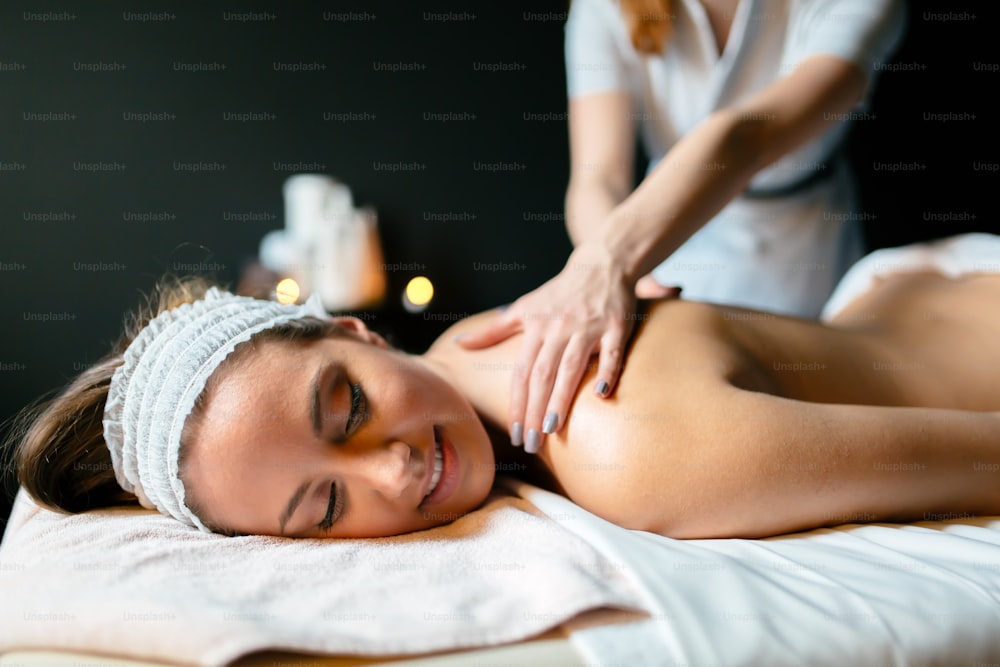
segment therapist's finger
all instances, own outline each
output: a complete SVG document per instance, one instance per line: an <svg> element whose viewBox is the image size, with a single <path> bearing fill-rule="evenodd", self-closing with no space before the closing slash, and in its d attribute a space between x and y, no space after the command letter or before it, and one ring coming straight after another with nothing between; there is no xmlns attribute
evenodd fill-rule
<svg viewBox="0 0 1000 667"><path fill-rule="evenodd" d="M610 396L616 385L621 371L624 354L624 347L630 327L620 323L612 327L602 336L600 348L598 370L594 390L597 395L605 398Z"/></svg>
<svg viewBox="0 0 1000 667"><path fill-rule="evenodd" d="M526 453L536 453L541 445L543 438L542 428L546 410L560 365L563 354L568 342L565 337L549 335L543 342L531 366L527 384L528 394L524 414L524 444Z"/></svg>
<svg viewBox="0 0 1000 667"><path fill-rule="evenodd" d="M458 344L467 349L478 349L492 346L503 341L522 330L521 316L513 309L509 309L489 323L471 332L461 334L452 339Z"/></svg>
<svg viewBox="0 0 1000 667"><path fill-rule="evenodd" d="M529 333L523 338L517 361L512 372L510 389L509 406L509 417L511 425L511 441L514 446L522 446L527 431L525 429L525 412L529 395L528 391L530 374L536 358L544 340L540 336Z"/></svg>
<svg viewBox="0 0 1000 667"><path fill-rule="evenodd" d="M564 351L556 379L549 399L542 426L542 434L549 434L556 433L562 429L565 423L572 401L576 394L595 345L584 337L579 335L574 337Z"/></svg>
<svg viewBox="0 0 1000 667"><path fill-rule="evenodd" d="M650 300L655 299L659 299L676 298L680 296L682 289L680 286L665 286L661 285L647 275L641 279L636 285L635 290L635 294L637 298Z"/></svg>
<svg viewBox="0 0 1000 667"><path fill-rule="evenodd" d="M637 298L646 299L654 299L663 298L669 295L671 288L662 285L654 279L651 274L647 274L638 280L635 286L635 294Z"/></svg>

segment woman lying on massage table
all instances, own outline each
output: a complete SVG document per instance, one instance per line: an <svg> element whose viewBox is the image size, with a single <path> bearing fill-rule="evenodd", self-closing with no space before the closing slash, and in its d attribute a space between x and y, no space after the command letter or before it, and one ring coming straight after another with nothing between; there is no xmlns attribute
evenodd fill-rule
<svg viewBox="0 0 1000 667"><path fill-rule="evenodd" d="M73 513L132 500L203 529L224 533L322 537L383 537L437 526L473 510L487 497L497 472L511 473L564 494L584 508L622 526L680 538L761 537L845 522L923 520L958 514L1000 514L1000 274L972 273L953 279L925 269L886 277L824 324L711 304L674 300L651 303L639 318L614 400L598 400L581 388L564 427L533 456L511 446L505 434L510 373L520 345L517 336L485 351L464 351L452 338L497 316L492 310L456 323L421 356L395 351L356 318L311 318L315 305L287 306L214 292L195 280L161 291L155 312L200 299L157 319L133 344L129 335L115 352L83 373L39 414L22 438L18 452L19 480L38 502Z"/></svg>

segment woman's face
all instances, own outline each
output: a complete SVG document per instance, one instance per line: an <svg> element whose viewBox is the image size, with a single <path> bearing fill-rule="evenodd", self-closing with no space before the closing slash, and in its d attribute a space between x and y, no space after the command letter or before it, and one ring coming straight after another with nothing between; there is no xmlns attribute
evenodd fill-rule
<svg viewBox="0 0 1000 667"><path fill-rule="evenodd" d="M202 415L189 439L182 473L187 493L196 500L202 520L239 533L304 537L383 537L445 524L476 508L486 499L494 478L493 450L484 428L469 402L420 358L387 349L384 341L354 318L341 318L346 335L309 342L265 341L224 368L207 395ZM435 474L435 458L440 459L440 475Z"/></svg>

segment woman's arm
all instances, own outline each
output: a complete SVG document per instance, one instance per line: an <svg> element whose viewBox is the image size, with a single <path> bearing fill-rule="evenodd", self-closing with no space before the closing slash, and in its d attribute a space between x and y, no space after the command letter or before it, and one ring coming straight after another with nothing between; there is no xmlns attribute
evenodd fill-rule
<svg viewBox="0 0 1000 667"><path fill-rule="evenodd" d="M630 96L622 91L587 95L569 100L570 179L565 198L566 226L574 246L593 240L607 217L632 192L634 185L634 123ZM675 294L677 289L660 286L650 274L637 281L636 294L638 298L664 298Z"/></svg>
<svg viewBox="0 0 1000 667"><path fill-rule="evenodd" d="M634 185L634 125L630 118L632 108L630 94L616 91L589 95L570 100L568 117L570 148L570 178L565 197L566 225L573 244L578 245L594 235L607 215L629 195Z"/></svg>
<svg viewBox="0 0 1000 667"><path fill-rule="evenodd" d="M595 230L591 240L620 262L620 270L632 284L673 252L745 188L758 171L821 133L855 105L865 89L866 76L857 65L833 56L814 56L802 62L798 68L741 104L717 111L678 142L634 192L610 213Z"/></svg>
<svg viewBox="0 0 1000 667"><path fill-rule="evenodd" d="M676 145L640 186L597 225L590 239L580 242L559 274L539 288L522 297L490 325L465 337L461 344L471 350L492 345L518 332L524 332L522 351L511 385L510 430L515 445L523 438L533 452L541 445L541 433L559 432L591 354L600 354L595 389L601 396L610 396L619 376L626 341L632 329L635 303L634 291L637 280L676 249L746 186L756 171L818 134L859 100L867 79L858 66L834 56L813 56L805 59L793 72L740 105L714 114ZM584 223L577 226L586 233Z"/></svg>
<svg viewBox="0 0 1000 667"><path fill-rule="evenodd" d="M624 460L620 485L590 484L590 495L582 505L609 510L606 518L629 527L681 538L760 537L848 522L924 520L1000 513L1000 417L999 413L923 408L866 406L810 403L727 387L695 423L684 426L684 438L642 443L629 456L643 465Z"/></svg>

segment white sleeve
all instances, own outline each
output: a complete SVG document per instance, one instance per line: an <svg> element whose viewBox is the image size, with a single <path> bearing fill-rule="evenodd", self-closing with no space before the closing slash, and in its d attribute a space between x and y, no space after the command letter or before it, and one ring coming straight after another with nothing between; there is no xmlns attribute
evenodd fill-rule
<svg viewBox="0 0 1000 667"><path fill-rule="evenodd" d="M902 37L906 20L906 12L903 0L793 0L783 62L783 72L789 72L805 59L815 55L833 55L856 64L866 75L870 88L875 73L891 56Z"/></svg>
<svg viewBox="0 0 1000 667"><path fill-rule="evenodd" d="M631 43L627 41L623 18L617 5L608 0L572 0L565 28L565 60L568 97L572 98L598 92L629 91L624 47L631 49Z"/></svg>

